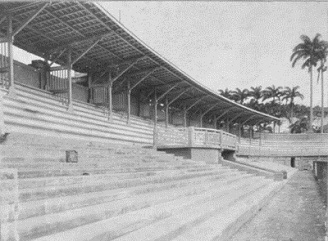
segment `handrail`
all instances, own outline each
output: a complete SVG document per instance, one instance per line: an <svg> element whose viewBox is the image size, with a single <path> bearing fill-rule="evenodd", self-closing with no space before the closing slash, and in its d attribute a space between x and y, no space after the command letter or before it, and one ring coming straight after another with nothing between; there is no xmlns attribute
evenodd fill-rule
<svg viewBox="0 0 328 241"><path fill-rule="evenodd" d="M155 138L156 140L154 144L158 146L170 146L199 147L203 147L223 149L228 149L235 150L237 147L237 139L235 135L219 130L207 128L191 127L186 128L159 128L155 134Z"/></svg>

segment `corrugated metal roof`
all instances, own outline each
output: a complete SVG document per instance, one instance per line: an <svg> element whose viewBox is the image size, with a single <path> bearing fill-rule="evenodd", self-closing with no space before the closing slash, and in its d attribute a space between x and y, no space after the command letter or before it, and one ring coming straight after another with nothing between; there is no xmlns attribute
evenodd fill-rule
<svg viewBox="0 0 328 241"><path fill-rule="evenodd" d="M179 107L204 95L203 99L192 109L200 109L204 111L214 104L218 103L217 107L213 108L210 113L221 113L228 108L234 107L229 114L232 118L241 112L243 113L237 120L241 122L250 118L249 123L255 123L262 119L268 121L279 120L278 118L262 113L238 104L221 96L193 79L149 47L128 30L98 4L90 2L69 1L49 2L0 2L0 19L7 14L13 14L13 29L17 28L38 9L47 4L45 8L15 36L14 45L38 56L52 60L56 59L56 63L65 65L66 61L65 53L58 57L63 50L69 46L72 50L73 59L85 51L94 41L98 41L96 45L73 65L73 69L79 72L100 72L111 66L121 70L134 60L139 59L137 63L119 78L116 83L123 81L126 76L130 77L131 85L139 79L146 70L157 68L148 78L135 88L135 90L156 88L159 95L169 89L173 84L180 83L168 95L169 99L190 87L172 106ZM0 26L0 35L6 35L7 20L4 20Z"/></svg>

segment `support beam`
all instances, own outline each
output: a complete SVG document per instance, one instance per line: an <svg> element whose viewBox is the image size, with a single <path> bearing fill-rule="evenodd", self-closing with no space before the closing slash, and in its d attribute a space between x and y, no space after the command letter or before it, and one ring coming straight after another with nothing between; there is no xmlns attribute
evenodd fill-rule
<svg viewBox="0 0 328 241"><path fill-rule="evenodd" d="M148 78L151 74L155 72L158 68L155 68L155 69L148 71L146 75L139 80L134 84L133 84L130 89L132 92L132 88L133 89L143 81Z"/></svg>
<svg viewBox="0 0 328 241"><path fill-rule="evenodd" d="M9 70L8 74L9 82L9 90L8 95L11 97L16 98L15 88L14 83L14 69L13 50L13 34L12 19L12 15L8 15L7 17L8 21L8 28L7 33L8 43L9 65Z"/></svg>
<svg viewBox="0 0 328 241"><path fill-rule="evenodd" d="M194 102L194 103L189 106L186 110L187 111L191 109L193 107L198 103L204 99L204 98L208 96L203 96L199 98Z"/></svg>
<svg viewBox="0 0 328 241"><path fill-rule="evenodd" d="M245 113L242 112L238 114L231 119L230 118L230 122L234 121L235 120L240 116Z"/></svg>
<svg viewBox="0 0 328 241"><path fill-rule="evenodd" d="M231 107L229 108L221 114L216 118L218 120L228 113L231 109L238 108L236 107Z"/></svg>
<svg viewBox="0 0 328 241"><path fill-rule="evenodd" d="M21 24L13 33L13 37L17 34L33 20L36 16L46 8L49 4L50 3L45 3L39 7L35 12L22 23Z"/></svg>
<svg viewBox="0 0 328 241"><path fill-rule="evenodd" d="M119 73L118 74L118 75L114 77L112 81L114 82L115 81L119 78L130 69L140 60L143 58L140 58L132 62L129 66L124 69Z"/></svg>
<svg viewBox="0 0 328 241"><path fill-rule="evenodd" d="M51 62L49 66L52 66L64 53L67 49L65 47L54 60L51 60Z"/></svg>
<svg viewBox="0 0 328 241"><path fill-rule="evenodd" d="M157 101L159 101L168 94L168 93L179 85L179 83L176 84L171 87L161 95L157 98Z"/></svg>
<svg viewBox="0 0 328 241"><path fill-rule="evenodd" d="M245 125L247 121L251 120L252 118L256 116L257 115L251 115L250 117L246 119L247 120L243 122L242 125Z"/></svg>
<svg viewBox="0 0 328 241"><path fill-rule="evenodd" d="M203 118L205 115L206 114L214 108L220 104L216 104L212 106L204 112L202 113L201 113L200 118L201 128L203 123Z"/></svg>
<svg viewBox="0 0 328 241"><path fill-rule="evenodd" d="M75 63L80 59L88 52L103 39L101 38L95 41L82 53L78 56L72 61L72 65L74 65L74 63Z"/></svg>
<svg viewBox="0 0 328 241"><path fill-rule="evenodd" d="M192 88L191 86L185 89L185 90L180 93L174 98L170 101L169 101L168 105L171 105L173 103L184 94Z"/></svg>
<svg viewBox="0 0 328 241"><path fill-rule="evenodd" d="M68 50L68 55L67 64L68 62L67 69L68 81L69 85L68 94L68 111L72 112L73 110L73 104L72 87L72 79L71 75L72 65L72 60L71 56L72 54L72 50L70 47Z"/></svg>

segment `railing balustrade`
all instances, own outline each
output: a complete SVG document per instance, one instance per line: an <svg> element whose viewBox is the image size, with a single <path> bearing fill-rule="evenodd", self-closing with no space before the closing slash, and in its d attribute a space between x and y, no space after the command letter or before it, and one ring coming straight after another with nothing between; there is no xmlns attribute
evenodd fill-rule
<svg viewBox="0 0 328 241"><path fill-rule="evenodd" d="M157 146L161 146L190 147L203 147L223 149L228 149L235 150L237 146L237 140L236 136L226 132L219 130L205 128L191 127L186 128L157 128L155 135L155 142Z"/></svg>
<svg viewBox="0 0 328 241"><path fill-rule="evenodd" d="M59 69L57 70L51 70L50 73L48 81L47 79L46 90L47 90L55 94L63 104L67 105L68 103L68 92L69 88L68 71L67 69Z"/></svg>

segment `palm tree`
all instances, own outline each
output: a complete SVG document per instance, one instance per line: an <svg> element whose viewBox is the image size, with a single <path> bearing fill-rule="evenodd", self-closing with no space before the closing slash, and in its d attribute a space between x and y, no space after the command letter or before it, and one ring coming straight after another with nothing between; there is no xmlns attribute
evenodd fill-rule
<svg viewBox="0 0 328 241"><path fill-rule="evenodd" d="M238 88L237 87L235 91L233 91L233 95L235 99L235 101L241 104L244 104L245 100L249 97L249 90L245 89L242 90Z"/></svg>
<svg viewBox="0 0 328 241"><path fill-rule="evenodd" d="M313 105L313 69L317 64L317 63L322 55L320 55L325 44L325 41L320 40L321 36L320 34L316 34L312 41L309 37L305 35L301 35L300 37L303 42L294 47L293 52L290 58L290 61L292 61L292 67L294 67L297 61L301 60L299 59L304 59L304 61L302 65L302 69L307 68L310 75L310 120L309 124L311 128L312 127L313 119L313 109L312 111ZM312 130L312 128L308 129Z"/></svg>
<svg viewBox="0 0 328 241"><path fill-rule="evenodd" d="M234 98L233 95L233 91L232 91L227 88L224 90L221 89L217 90L221 93L219 94L229 99L233 99Z"/></svg>
<svg viewBox="0 0 328 241"><path fill-rule="evenodd" d="M259 86L255 87L251 87L251 90L249 92L249 96L252 97L250 104L251 107L257 110L259 110L259 102L263 97L263 95L262 86Z"/></svg>
<svg viewBox="0 0 328 241"><path fill-rule="evenodd" d="M276 103L276 99L277 97L280 102L280 98L282 94L281 89L282 91L282 87L281 86L275 87L275 85L270 86L272 87L267 87L263 92L263 100L271 99L272 97L272 102L270 103L274 104Z"/></svg>
<svg viewBox="0 0 328 241"><path fill-rule="evenodd" d="M290 116L290 120L292 121L293 116L294 102L295 98L301 98L303 101L304 97L298 90L300 87L298 86L296 86L291 88L289 87L285 87L284 94L282 100L286 100L286 105L289 100Z"/></svg>
<svg viewBox="0 0 328 241"><path fill-rule="evenodd" d="M324 129L323 123L324 117L324 73L327 69L327 66L325 66L327 56L328 42L324 41L322 41L322 48L320 52L319 53L320 65L318 69L318 83L319 81L320 73L321 75L321 115L321 127L320 132L323 133Z"/></svg>

